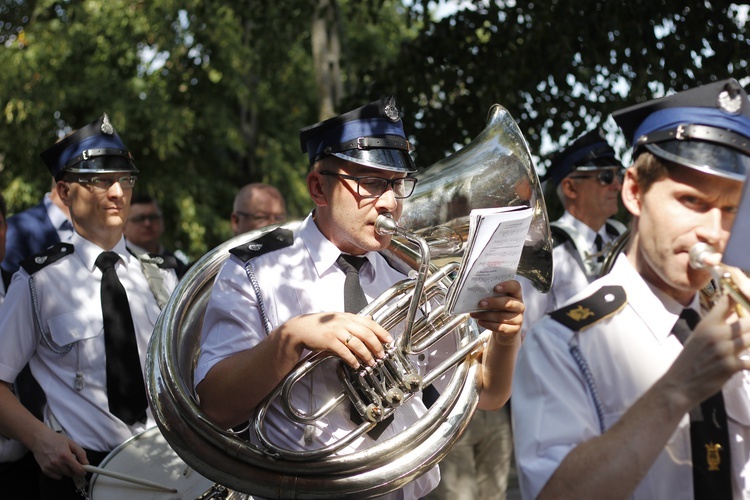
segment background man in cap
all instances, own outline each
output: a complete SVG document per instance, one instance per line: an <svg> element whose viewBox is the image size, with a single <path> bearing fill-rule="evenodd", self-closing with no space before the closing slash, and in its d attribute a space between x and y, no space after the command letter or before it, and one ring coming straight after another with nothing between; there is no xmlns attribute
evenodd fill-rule
<svg viewBox="0 0 750 500"><path fill-rule="evenodd" d="M728 241L750 159L750 102L736 80L725 80L624 109L613 115L627 137L634 141L634 163L626 172L621 197L633 217L629 247L617 260L611 272L531 328L519 357L513 384L513 414L516 455L522 494L527 498L733 498L744 498L750 494L747 475L750 453L750 359L744 349L750 344L750 318L738 318L728 297L724 297L695 325L700 308L699 291L710 281L710 273L690 267L689 252L696 243L708 243L721 253ZM717 264L721 255L710 254L711 263ZM739 282L750 292L746 278Z"/></svg>
<svg viewBox="0 0 750 500"><path fill-rule="evenodd" d="M611 218L618 212L618 202L622 185L622 166L615 156L615 152L597 130L586 133L553 158L544 179L554 187L564 209L563 216L550 224L554 243L553 255L554 279L550 291L545 294L538 292L528 280L520 279L523 289L526 311L524 317L523 335L545 314L556 309L598 277L606 253L611 242L627 229L621 222Z"/></svg>
<svg viewBox="0 0 750 500"><path fill-rule="evenodd" d="M394 99L379 100L345 114L303 129L300 140L312 163L306 185L316 207L293 234L280 228L256 240L253 245L238 247L217 276L204 321L202 349L195 376L202 409L221 427L231 427L248 421L257 405L291 370L306 352L330 351L353 368L372 364L384 355L383 343L393 341L392 334L368 317L351 314L360 310L344 292L347 262L358 256L364 305L406 276L390 266L379 252L389 246L390 236L377 234L373 225L380 214L390 214L398 221L402 210L402 200L412 194L416 179L408 175L416 171ZM474 314L481 326L494 331L482 361L494 369L482 371L483 389L479 406L498 409L508 398L513 364L520 343L519 332L523 309L520 286L516 280L497 285L497 295L479 303L484 312ZM356 427L345 404L307 430L288 421L276 403L268 411L270 438L294 450L303 445L318 448ZM312 411L342 389L333 364L331 369L313 381L307 376L295 386L295 401L310 401ZM393 420L380 437L386 439L410 426L426 408L417 396L395 411ZM440 476L435 468L407 485L401 493L404 498L419 498L435 486ZM374 440L367 436L346 447L343 453L370 447ZM261 297L257 296L248 276L253 274ZM438 354L426 358L429 365Z"/></svg>
<svg viewBox="0 0 750 500"><path fill-rule="evenodd" d="M284 199L278 189L270 185L262 183L251 183L242 187L235 197L230 220L234 236L245 233L254 229L285 222L287 217Z"/></svg>
<svg viewBox="0 0 750 500"><path fill-rule="evenodd" d="M130 155L106 116L78 130L41 154L57 182L56 189L71 216L75 231L70 243L60 243L22 262L13 279L0 315L0 433L21 442L32 451L44 474L40 485L43 498L81 498L71 478L82 479L85 473L83 464L97 464L114 448L130 437L155 424L147 410L143 370L147 344L160 310L137 259L127 251L122 233L137 172ZM33 417L15 398L10 388L17 375L28 361L48 400L43 422ZM172 269L162 269L164 286L170 291L177 282Z"/></svg>

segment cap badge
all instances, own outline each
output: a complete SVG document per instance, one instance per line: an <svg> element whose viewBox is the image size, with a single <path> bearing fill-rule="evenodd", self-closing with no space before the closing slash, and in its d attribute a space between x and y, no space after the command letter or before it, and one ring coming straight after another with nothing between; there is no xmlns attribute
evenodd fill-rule
<svg viewBox="0 0 750 500"><path fill-rule="evenodd" d="M387 118L396 123L399 119L399 111L393 98L389 98L386 102L384 109L384 113Z"/></svg>
<svg viewBox="0 0 750 500"><path fill-rule="evenodd" d="M110 122L107 113L103 114L103 118L102 123L100 128L102 133L106 134L107 135L113 135L115 131L114 128Z"/></svg>
<svg viewBox="0 0 750 500"><path fill-rule="evenodd" d="M728 86L720 92L717 99L719 108L728 113L735 114L739 114L742 104L742 97L738 89Z"/></svg>

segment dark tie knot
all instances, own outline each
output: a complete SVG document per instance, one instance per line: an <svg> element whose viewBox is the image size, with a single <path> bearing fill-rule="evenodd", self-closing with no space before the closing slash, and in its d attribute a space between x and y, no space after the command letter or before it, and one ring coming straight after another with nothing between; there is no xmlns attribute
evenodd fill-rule
<svg viewBox="0 0 750 500"><path fill-rule="evenodd" d="M695 329L700 320L700 315L694 310L690 308L684 308L680 315L680 319L684 319L690 329L691 330Z"/></svg>
<svg viewBox="0 0 750 500"><path fill-rule="evenodd" d="M682 311L673 328L673 332L680 342L684 344L691 333L700 320L699 314L695 310L688 308L682 309Z"/></svg>
<svg viewBox="0 0 750 500"><path fill-rule="evenodd" d="M108 269L114 267L114 266L120 258L120 257L117 253L109 251L105 251L100 254L95 261L95 265L103 272Z"/></svg>
<svg viewBox="0 0 750 500"><path fill-rule="evenodd" d="M351 255L341 254L337 260L337 262L342 269L346 272L354 272L358 273L367 260L367 258L363 257L358 257Z"/></svg>

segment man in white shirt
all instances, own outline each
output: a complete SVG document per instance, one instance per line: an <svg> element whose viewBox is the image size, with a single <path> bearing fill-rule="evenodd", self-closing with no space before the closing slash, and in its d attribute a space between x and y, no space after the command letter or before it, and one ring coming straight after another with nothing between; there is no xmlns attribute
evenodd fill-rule
<svg viewBox="0 0 750 500"><path fill-rule="evenodd" d="M21 262L0 312L0 434L21 442L32 452L43 473L40 482L42 499L80 498L86 464L98 464L110 452L127 439L155 424L147 405L143 370L146 350L160 308L139 261L126 248L122 233L137 172L131 156L106 115L74 132L42 153L42 158L55 179L57 192L70 213L75 231L69 243L59 243ZM43 421L35 417L15 398L10 388L27 362L48 399ZM177 284L174 270L165 268L154 271L163 275L160 281L167 293ZM117 289L111 294L106 293L105 281Z"/></svg>
<svg viewBox="0 0 750 500"><path fill-rule="evenodd" d="M258 405L308 352L329 351L353 368L373 365L376 359L384 357L384 343L393 341L398 332L389 332L369 317L347 311L344 289L346 272L339 258L361 257L360 281L366 304L406 276L391 266L379 252L387 248L391 237L375 232L375 221L380 214L389 214L398 221L405 198L412 194L416 179L408 175L416 171L394 99L389 97L301 130L300 137L302 148L309 156L311 168L307 176L307 186L315 208L294 233L279 228L253 242L234 249L216 278L204 320L201 353L194 378L202 410L224 429L248 422ZM508 399L512 369L520 341L519 333L523 309L520 285L516 280L496 285L495 295L479 302L482 312L473 313L480 326L493 332L482 359L480 407L498 409ZM271 406L266 420L269 434L274 441L292 449L319 448L356 427L346 405L341 405L329 415L302 427L284 418L278 403ZM306 377L295 386L293 398L314 409L342 390L334 364L318 376ZM383 430L382 440L411 426L426 410L419 394L393 412L393 421ZM440 476L435 467L393 494L393 498L419 499L434 487ZM363 435L346 447L343 453L368 448L377 440ZM425 356L423 362L428 365L441 359L438 352Z"/></svg>
<svg viewBox="0 0 750 500"><path fill-rule="evenodd" d="M622 182L623 169L612 148L597 129L584 134L553 158L543 180L553 185L565 211L559 219L550 224L554 243L553 255L554 277L550 291L545 294L540 292L526 279L521 278L526 308L523 330L524 335L544 314L556 309L598 277L605 256L613 241L626 230L625 226L613 217L618 211L618 204Z"/></svg>
<svg viewBox="0 0 750 500"><path fill-rule="evenodd" d="M524 498L634 498L638 499L747 498L750 493L750 355L750 318L738 317L733 303L726 295L700 320L699 291L712 279L708 270L691 267L689 252L698 243L710 244L716 251L707 258L716 265L728 241L735 218L748 216L737 212L741 193L750 163L750 100L736 80L724 80L627 108L614 114L615 120L634 145L634 164L626 171L622 193L623 204L632 215L630 242L625 254L620 255L611 272L532 327L524 341L514 376L512 413L519 480ZM734 272L746 294L750 291L747 279L742 273Z"/></svg>

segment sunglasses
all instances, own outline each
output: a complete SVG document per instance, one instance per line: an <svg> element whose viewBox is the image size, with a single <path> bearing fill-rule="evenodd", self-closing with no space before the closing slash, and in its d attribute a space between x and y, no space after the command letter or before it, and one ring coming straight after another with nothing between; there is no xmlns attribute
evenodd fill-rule
<svg viewBox="0 0 750 500"><path fill-rule="evenodd" d="M601 170L594 174L570 176L570 178L575 179L581 179L596 178L599 183L604 186L610 185L614 182L616 177L622 183L624 176L624 172L621 170L607 169L609 170Z"/></svg>

